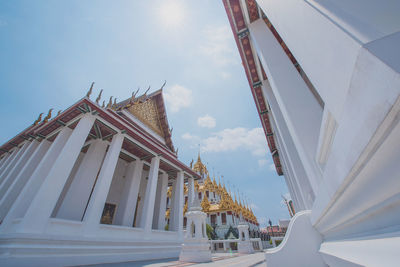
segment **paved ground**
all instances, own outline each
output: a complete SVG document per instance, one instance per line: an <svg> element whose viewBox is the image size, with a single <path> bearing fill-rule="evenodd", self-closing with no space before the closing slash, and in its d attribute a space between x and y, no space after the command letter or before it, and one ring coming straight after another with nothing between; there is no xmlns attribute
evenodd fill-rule
<svg viewBox="0 0 400 267"><path fill-rule="evenodd" d="M95 267L184 267L188 266L193 267L197 266L198 267L266 267L265 258L265 253L259 252L254 254L248 255L240 255L236 253L217 253L213 254L213 261L209 263L195 264L197 263L185 263L179 262L177 258L172 259L156 260L146 261L128 262L108 264L89 265Z"/></svg>

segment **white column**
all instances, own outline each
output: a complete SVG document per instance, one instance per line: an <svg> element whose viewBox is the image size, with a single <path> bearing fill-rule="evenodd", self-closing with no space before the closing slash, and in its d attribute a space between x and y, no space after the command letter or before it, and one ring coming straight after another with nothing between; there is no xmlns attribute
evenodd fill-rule
<svg viewBox="0 0 400 267"><path fill-rule="evenodd" d="M2 183L10 172L14 167L21 157L29 145L31 143L28 141L23 144L23 145L18 151L15 155L15 157L11 160L6 168L4 168L4 169L0 176L0 183Z"/></svg>
<svg viewBox="0 0 400 267"><path fill-rule="evenodd" d="M95 117L90 114L88 114L81 118L59 155L55 161L39 190L28 209L21 224L22 231L33 232L39 233L44 231L53 210L66 182L75 162L78 157L84 143L92 127L95 120Z"/></svg>
<svg viewBox="0 0 400 267"><path fill-rule="evenodd" d="M20 149L21 148L17 147L10 153L11 154L7 156L7 158L3 164L0 169L0 177L1 177L4 171L8 166L13 159L15 158L18 153Z"/></svg>
<svg viewBox="0 0 400 267"><path fill-rule="evenodd" d="M130 163L127 170L126 179L125 185L123 190L122 197L115 219L117 224L128 226L132 227L133 225L134 216L136 211L137 200L143 171L143 161L138 159Z"/></svg>
<svg viewBox="0 0 400 267"><path fill-rule="evenodd" d="M158 179L158 174L160 159L158 156L152 158L146 190L143 208L143 216L141 216L140 227L143 228L145 232L151 232L153 218L156 188Z"/></svg>
<svg viewBox="0 0 400 267"><path fill-rule="evenodd" d="M124 135L119 133L119 134L114 135L103 163L91 197L90 196L89 204L85 213L83 221L85 225L84 228L85 232L87 233L100 223L101 216L102 214L114 173L117 163L124 138Z"/></svg>
<svg viewBox="0 0 400 267"><path fill-rule="evenodd" d="M194 179L193 177L189 177L188 180L188 209L190 208L193 201L194 193Z"/></svg>
<svg viewBox="0 0 400 267"><path fill-rule="evenodd" d="M51 144L48 140L42 140L35 151L28 160L17 176L15 178L9 188L0 202L0 220L3 220L10 208L17 198L19 194L27 182L31 175L35 170L49 148Z"/></svg>
<svg viewBox="0 0 400 267"><path fill-rule="evenodd" d="M98 139L91 144L82 161L75 176L72 181L57 213L56 217L65 219L81 221L92 189L97 175L105 155L108 144L108 142Z"/></svg>
<svg viewBox="0 0 400 267"><path fill-rule="evenodd" d="M160 205L158 213L158 220L157 229L162 230L164 230L165 224L166 201L167 197L168 181L168 175L169 174L165 173L161 176L161 180L160 201Z"/></svg>
<svg viewBox="0 0 400 267"><path fill-rule="evenodd" d="M178 172L177 178L174 182L173 187L173 195L171 211L170 216L170 220L171 224L170 228L172 231L176 231L178 232L180 237L182 237L183 229L183 188L184 176L183 171L179 171L181 172ZM172 223L171 221L172 218Z"/></svg>
<svg viewBox="0 0 400 267"><path fill-rule="evenodd" d="M35 150L37 147L39 143L36 139L31 142L26 144L26 148L22 153L18 160L16 162L13 168L9 171L8 175L4 178L0 184L0 198L2 198L6 192L10 185L15 179L29 158Z"/></svg>
<svg viewBox="0 0 400 267"><path fill-rule="evenodd" d="M37 166L32 174L28 179L28 181L19 195L17 199L4 219L0 227L5 229L9 226L12 225L12 221L16 218L21 218L25 215L26 211L31 203L53 164L61 152L64 146L73 131L69 127L64 127L57 136L43 158L41 158L40 162ZM41 142L49 142L45 140Z"/></svg>
<svg viewBox="0 0 400 267"><path fill-rule="evenodd" d="M6 151L3 155L3 156L0 161L0 169L1 169L3 165L6 161L9 156L9 153L7 152Z"/></svg>
<svg viewBox="0 0 400 267"><path fill-rule="evenodd" d="M298 152L301 159L314 192L316 192L321 176L321 172L315 160L322 118L322 108L292 63L283 50L281 46L263 20L260 19L250 24L249 28L251 36L261 62L268 77L273 92Z"/></svg>
<svg viewBox="0 0 400 267"><path fill-rule="evenodd" d="M157 229L162 230L164 229L165 220L166 204L166 196L168 185L168 173L164 173L159 177L158 181L156 194L155 207L153 221L153 229Z"/></svg>

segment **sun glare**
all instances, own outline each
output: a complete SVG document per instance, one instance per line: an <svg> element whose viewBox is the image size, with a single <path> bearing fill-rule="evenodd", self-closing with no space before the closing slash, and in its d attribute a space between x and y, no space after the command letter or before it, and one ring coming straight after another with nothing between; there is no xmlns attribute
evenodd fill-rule
<svg viewBox="0 0 400 267"><path fill-rule="evenodd" d="M162 24L168 27L173 28L178 28L178 27L183 25L184 15L184 7L182 2L178 0L170 0L168 1L162 1L164 2L160 7L159 14L160 12L160 17Z"/></svg>

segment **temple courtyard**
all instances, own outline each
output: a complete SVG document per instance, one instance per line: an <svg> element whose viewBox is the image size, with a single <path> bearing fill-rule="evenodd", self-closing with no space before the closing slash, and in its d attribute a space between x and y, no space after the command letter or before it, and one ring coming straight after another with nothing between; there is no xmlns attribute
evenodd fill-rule
<svg viewBox="0 0 400 267"><path fill-rule="evenodd" d="M181 262L176 258L167 259L161 260L137 261L133 262L126 262L105 264L91 265L86 265L84 266L106 267L110 266L115 267L156 267L171 267L175 266L177 267L190 266L213 267L266 267L265 258L265 254L262 252L258 252L253 254L247 255L235 253L216 253L212 254L212 262L208 263L187 263Z"/></svg>

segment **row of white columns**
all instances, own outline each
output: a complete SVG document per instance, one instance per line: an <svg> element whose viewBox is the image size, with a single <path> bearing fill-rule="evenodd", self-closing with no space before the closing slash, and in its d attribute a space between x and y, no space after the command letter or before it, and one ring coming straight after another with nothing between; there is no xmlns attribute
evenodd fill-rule
<svg viewBox="0 0 400 267"><path fill-rule="evenodd" d="M0 231L5 232L10 231L15 219L21 220L14 231L32 233L44 233L57 204L57 217L66 216L75 220L82 220L84 232L90 236L100 221L124 139L124 134L118 133L114 135L110 144L102 140L94 140L83 158L67 191L62 200L73 204L74 210L72 216L59 201L74 165L78 158L87 137L96 119L94 115L86 114L80 120L74 130L67 127L63 128L52 143L48 140L36 141L26 141L20 148L16 147L10 154L3 157L0 161L0 218L3 222L0 226ZM168 182L168 174L164 173L159 177L160 156L154 156L151 161L150 168L139 225L147 234L153 229L163 229L165 223L166 197ZM118 211L115 217L115 224L132 227L135 213L143 169L143 161L138 159L129 164L126 170L126 181ZM183 171L179 171L177 179L173 183L173 201L170 230L177 231L182 235L183 215ZM87 190L89 184L95 184L92 192Z"/></svg>

